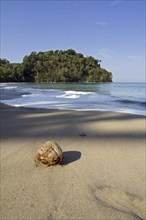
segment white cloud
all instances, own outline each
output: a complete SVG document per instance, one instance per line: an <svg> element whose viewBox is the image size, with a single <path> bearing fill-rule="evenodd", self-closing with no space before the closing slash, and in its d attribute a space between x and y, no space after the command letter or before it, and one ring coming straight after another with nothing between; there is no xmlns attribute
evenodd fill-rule
<svg viewBox="0 0 146 220"><path fill-rule="evenodd" d="M97 21L96 24L100 26L105 26L109 25L109 23L102 21Z"/></svg>
<svg viewBox="0 0 146 220"><path fill-rule="evenodd" d="M101 48L100 50L99 48L98 54L103 58L113 58L113 54L112 56L113 52L111 49L107 48Z"/></svg>
<svg viewBox="0 0 146 220"><path fill-rule="evenodd" d="M138 63L143 60L143 57L142 56L130 55L128 57L129 61L133 62L134 63Z"/></svg>
<svg viewBox="0 0 146 220"><path fill-rule="evenodd" d="M109 3L111 4L109 5L114 6L118 5L123 2L123 0L114 0Z"/></svg>

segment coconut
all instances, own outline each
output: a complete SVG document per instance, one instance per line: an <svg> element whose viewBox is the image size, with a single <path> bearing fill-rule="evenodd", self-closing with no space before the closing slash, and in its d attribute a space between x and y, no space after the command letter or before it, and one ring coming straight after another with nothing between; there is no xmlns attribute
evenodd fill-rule
<svg viewBox="0 0 146 220"><path fill-rule="evenodd" d="M62 160L63 162L63 153L61 148L58 143L57 143L53 141L49 141L45 142L46 143L40 145L36 153L35 157L35 161L36 165L39 165L40 163L48 166L59 164Z"/></svg>

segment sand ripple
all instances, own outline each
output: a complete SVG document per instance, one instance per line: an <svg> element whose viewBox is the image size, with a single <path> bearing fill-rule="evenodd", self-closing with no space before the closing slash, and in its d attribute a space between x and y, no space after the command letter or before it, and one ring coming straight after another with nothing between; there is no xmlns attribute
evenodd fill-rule
<svg viewBox="0 0 146 220"><path fill-rule="evenodd" d="M121 191L118 189L114 187L108 186L101 186L97 187L94 193L95 193L96 200L101 203L105 206L112 209L119 211L123 213L128 214L138 220L142 220L146 219L146 215L145 211L146 203L138 196L134 194L127 192Z"/></svg>

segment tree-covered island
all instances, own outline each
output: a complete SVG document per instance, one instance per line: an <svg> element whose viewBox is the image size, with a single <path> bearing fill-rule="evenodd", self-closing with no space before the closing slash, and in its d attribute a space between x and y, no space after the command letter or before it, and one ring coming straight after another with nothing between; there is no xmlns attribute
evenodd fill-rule
<svg viewBox="0 0 146 220"><path fill-rule="evenodd" d="M33 52L29 55L24 57L22 63L11 63L5 59L0 59L0 82L35 82L40 83L45 82L49 83L58 82L112 82L112 73L100 67L100 63L101 61L90 56L85 58L82 53L76 53L73 49L69 49L65 51L61 50L54 50L56 51L51 50L46 52Z"/></svg>

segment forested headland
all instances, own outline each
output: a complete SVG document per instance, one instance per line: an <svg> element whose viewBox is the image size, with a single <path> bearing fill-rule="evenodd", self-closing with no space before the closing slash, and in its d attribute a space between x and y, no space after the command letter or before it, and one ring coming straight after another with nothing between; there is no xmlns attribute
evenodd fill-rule
<svg viewBox="0 0 146 220"><path fill-rule="evenodd" d="M54 50L56 51L51 50L46 52L33 52L29 55L25 56L22 63L11 63L6 59L0 59L0 82L35 82L40 83L45 82L49 83L60 82L112 82L112 73L107 71L107 70L100 67L101 60L96 59L91 56L86 57L80 53L76 53L73 49L69 49L64 51L62 50Z"/></svg>

